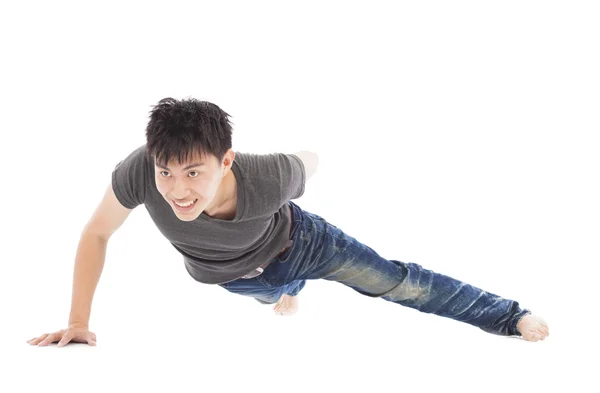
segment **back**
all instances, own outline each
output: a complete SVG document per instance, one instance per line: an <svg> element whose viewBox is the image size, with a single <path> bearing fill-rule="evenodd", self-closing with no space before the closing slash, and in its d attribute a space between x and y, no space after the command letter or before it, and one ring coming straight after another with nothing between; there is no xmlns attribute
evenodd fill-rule
<svg viewBox="0 0 600 393"><path fill-rule="evenodd" d="M90 219L84 229L84 233L96 235L106 240L122 225L133 209L125 208L117 199L111 184L109 184L106 190L103 198Z"/></svg>

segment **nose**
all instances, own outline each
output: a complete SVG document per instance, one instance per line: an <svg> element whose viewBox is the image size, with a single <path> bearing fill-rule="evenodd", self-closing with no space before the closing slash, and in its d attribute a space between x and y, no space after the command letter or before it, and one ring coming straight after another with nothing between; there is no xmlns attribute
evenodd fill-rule
<svg viewBox="0 0 600 393"><path fill-rule="evenodd" d="M190 194L185 192L186 188L185 184L182 182L176 182L174 187L172 191L173 198L177 200L185 200L189 195Z"/></svg>

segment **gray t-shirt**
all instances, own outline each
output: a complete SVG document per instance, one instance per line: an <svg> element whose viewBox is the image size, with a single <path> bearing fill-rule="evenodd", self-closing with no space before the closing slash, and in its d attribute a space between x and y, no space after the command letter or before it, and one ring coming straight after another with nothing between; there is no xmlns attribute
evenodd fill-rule
<svg viewBox="0 0 600 393"><path fill-rule="evenodd" d="M304 194L306 175L302 161L294 154L275 153L267 154L235 153L232 170L237 182L237 211L234 220L213 219L203 212L195 220L187 222L179 220L170 205L156 189L153 161L146 158L144 143L116 165L112 174L112 184L116 197L124 207L132 209L143 203L159 230L183 257L185 266L189 274L197 281L208 284L220 284L239 278L276 256L288 241L291 222L287 201L298 198Z"/></svg>

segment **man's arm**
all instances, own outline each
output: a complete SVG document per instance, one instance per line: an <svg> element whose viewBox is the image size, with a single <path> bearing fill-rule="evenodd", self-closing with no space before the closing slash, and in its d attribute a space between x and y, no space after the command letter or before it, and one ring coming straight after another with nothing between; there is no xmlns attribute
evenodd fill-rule
<svg viewBox="0 0 600 393"><path fill-rule="evenodd" d="M300 158L303 163L305 167L306 175L306 180L313 176L316 172L319 161L319 158L317 154L309 151L300 151L293 154Z"/></svg>

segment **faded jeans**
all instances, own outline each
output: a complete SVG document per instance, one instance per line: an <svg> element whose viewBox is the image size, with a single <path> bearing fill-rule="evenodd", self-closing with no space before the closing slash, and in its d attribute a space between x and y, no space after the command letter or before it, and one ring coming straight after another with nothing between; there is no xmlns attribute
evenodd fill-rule
<svg viewBox="0 0 600 393"><path fill-rule="evenodd" d="M275 304L282 294L297 295L305 285L306 280L321 279L339 282L366 296L377 297L423 312L434 314L470 324L489 333L506 336L521 336L516 327L519 320L532 311L520 308L517 301L506 299L447 276L426 269L415 263L384 259L373 250L347 234L321 217L303 210L293 202L289 201L293 214L291 237L293 245L272 261L260 275L249 279L241 278L219 285L231 292L252 297L264 304Z"/></svg>

